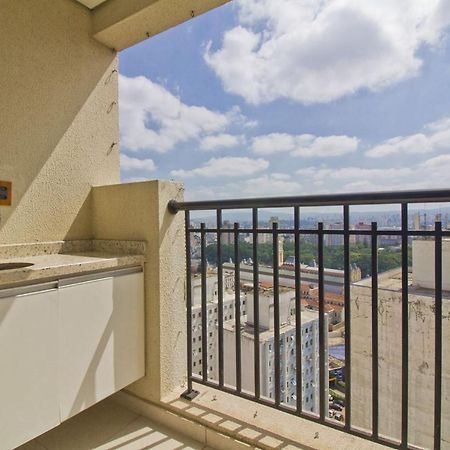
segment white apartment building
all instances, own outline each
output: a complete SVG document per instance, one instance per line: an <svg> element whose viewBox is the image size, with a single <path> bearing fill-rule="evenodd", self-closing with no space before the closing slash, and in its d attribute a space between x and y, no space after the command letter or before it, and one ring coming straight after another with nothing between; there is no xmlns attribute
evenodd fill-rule
<svg viewBox="0 0 450 450"><path fill-rule="evenodd" d="M208 378L218 380L218 361L217 357L218 339L218 279L216 273L211 272L207 274L206 281L207 317L206 321L207 331L207 354L203 356L202 349L202 324L201 297L201 275L194 275L191 282L192 302L192 373L197 375L202 376L202 366L203 358L206 357L208 361ZM235 316L235 293L234 289L235 285L234 272L230 271L223 271L223 307L224 321L234 320ZM246 315L246 299L244 294L241 294L241 315Z"/></svg>
<svg viewBox="0 0 450 450"><path fill-rule="evenodd" d="M302 311L302 403L304 411L319 413L319 322L317 312L309 311ZM292 290L287 289L280 292L280 390L281 402L296 407L296 358L295 335L295 320L291 313L291 304ZM261 290L259 298L260 302L259 327L260 331L259 340L260 364L261 369L260 376L261 395L270 399L275 399L275 349L273 321L274 311L273 292ZM240 332L242 359L242 387L244 391L254 392L254 341L253 294L248 292L246 300L247 315L244 319ZM235 373L236 369L235 348L235 324L231 321L224 323L225 382L235 387L236 381ZM328 345L326 341L325 345L326 377L328 377ZM328 396L328 386L326 386L326 396ZM327 317L324 324L327 330Z"/></svg>

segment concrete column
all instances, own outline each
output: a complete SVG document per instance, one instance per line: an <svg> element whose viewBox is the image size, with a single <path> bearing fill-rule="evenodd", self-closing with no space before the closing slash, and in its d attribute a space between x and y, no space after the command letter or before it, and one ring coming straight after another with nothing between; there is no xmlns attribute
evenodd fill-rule
<svg viewBox="0 0 450 450"><path fill-rule="evenodd" d="M167 208L168 202L173 199L183 201L183 185L172 182L151 181L146 182L97 187L93 189L92 199L93 209L93 230L95 239L147 240L145 269L146 345L146 376L129 387L128 391L142 398L153 401L167 400L176 397L183 391L186 381L186 322L185 299L185 247L184 214L172 215Z"/></svg>

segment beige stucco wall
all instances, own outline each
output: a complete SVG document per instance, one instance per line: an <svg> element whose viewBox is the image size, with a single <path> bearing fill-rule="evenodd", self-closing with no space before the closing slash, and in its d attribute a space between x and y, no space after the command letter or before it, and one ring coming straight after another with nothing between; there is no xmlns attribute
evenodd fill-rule
<svg viewBox="0 0 450 450"><path fill-rule="evenodd" d="M129 47L145 39L168 29L230 1L231 0L205 0L197 1L175 0L108 0L93 10L93 33L96 39L108 46L120 50Z"/></svg>
<svg viewBox="0 0 450 450"><path fill-rule="evenodd" d="M422 448L433 448L434 388L434 339L435 333L434 318L434 292L429 290L416 291L410 287L409 297L409 443ZM379 301L378 314L379 340L379 434L400 440L401 426L401 375L402 371L401 336L401 291L380 288L378 292ZM354 285L351 289L351 321L352 425L371 431L372 417L372 362L371 339L371 287ZM450 347L450 301L447 294L443 300L443 326L442 409L442 434L443 444L450 445Z"/></svg>
<svg viewBox="0 0 450 450"><path fill-rule="evenodd" d="M183 194L183 186L172 182L150 181L146 182L124 184L94 188L92 197L93 207L93 231L95 239L134 239L147 241L145 271L146 377L127 389L144 399L157 401L178 396L184 388L186 381L186 339L185 278L185 258L184 213L173 215L167 209L168 202L173 199L182 200Z"/></svg>
<svg viewBox="0 0 450 450"><path fill-rule="evenodd" d="M117 62L115 53L91 37L91 18L89 10L72 0L15 0L0 2L0 53L1 57L0 86L1 117L0 122L0 180L8 180L13 182L13 203L12 207L0 206L0 244L87 237L91 234L88 196L91 186L115 183L119 181L119 158L117 145L110 151L111 144L118 141L117 83Z"/></svg>
<svg viewBox="0 0 450 450"><path fill-rule="evenodd" d="M412 243L413 273L413 283L417 286L430 289L434 289L435 283L435 244L434 240L415 239ZM442 290L450 290L450 278L448 275L450 272L450 239L442 239L442 271L443 275L442 280Z"/></svg>

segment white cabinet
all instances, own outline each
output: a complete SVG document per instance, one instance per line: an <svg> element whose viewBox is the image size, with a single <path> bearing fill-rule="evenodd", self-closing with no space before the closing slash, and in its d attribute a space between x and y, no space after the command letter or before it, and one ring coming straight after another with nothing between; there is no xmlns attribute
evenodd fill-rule
<svg viewBox="0 0 450 450"><path fill-rule="evenodd" d="M125 269L106 274L98 274L8 290L0 290L0 450L13 448L39 435L145 375L144 326L144 290L142 269Z"/></svg>
<svg viewBox="0 0 450 450"><path fill-rule="evenodd" d="M59 387L61 411L61 419L65 420L126 386L144 375L144 326L143 281L142 273L137 273L83 282L76 282L60 288L59 293L60 336L59 343L60 364Z"/></svg>
<svg viewBox="0 0 450 450"><path fill-rule="evenodd" d="M57 336L58 332L57 319L57 308L58 292L56 288L42 291L16 295L11 292L10 296L0 298L0 449L11 449L54 427L59 424L59 405L57 387L57 370L58 351ZM39 291L40 286L34 286L35 290Z"/></svg>

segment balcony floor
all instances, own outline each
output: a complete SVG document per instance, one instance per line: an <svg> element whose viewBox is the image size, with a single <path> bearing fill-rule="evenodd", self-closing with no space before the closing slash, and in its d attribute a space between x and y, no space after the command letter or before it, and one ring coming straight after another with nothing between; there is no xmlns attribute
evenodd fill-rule
<svg viewBox="0 0 450 450"><path fill-rule="evenodd" d="M156 449L161 450L184 449L202 449L206 447L199 443L174 432L166 427L157 424L108 399L106 399L55 428L18 448L17 450L89 450L93 449L100 450L125 450Z"/></svg>

